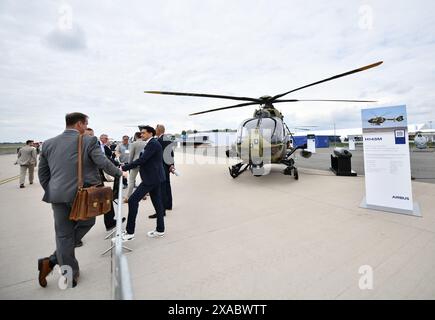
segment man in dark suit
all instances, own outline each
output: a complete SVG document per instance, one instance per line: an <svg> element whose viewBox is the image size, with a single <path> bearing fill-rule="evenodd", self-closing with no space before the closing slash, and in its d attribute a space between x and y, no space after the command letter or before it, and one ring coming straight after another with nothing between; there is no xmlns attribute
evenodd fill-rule
<svg viewBox="0 0 435 320"><path fill-rule="evenodd" d="M38 259L39 283L44 288L47 284L46 277L57 263L62 267L62 271L72 268L72 286L76 286L79 273L79 264L75 257L75 245L92 227L95 223L95 218L77 222L69 219L70 211L78 188L78 141L79 135L84 133L88 123L88 117L81 113L71 113L66 115L66 128L63 133L44 142L44 146L41 152L38 173L40 183L44 190L43 201L51 203L54 215L54 220L56 240L56 251L49 257ZM100 185L101 181L98 169L100 168L112 176L120 176L124 174L117 168L103 155L95 137L83 135L83 174L84 186Z"/></svg>
<svg viewBox="0 0 435 320"><path fill-rule="evenodd" d="M108 138L107 134L101 134L100 136L99 145L102 152L115 166L119 167L119 163L115 160L115 156L108 145ZM108 232L114 229L116 225L114 206L112 204L111 209L108 213L104 215L104 222L107 232ZM113 198L114 200L118 198L119 186L119 178L115 177L113 184ZM102 170L100 170L101 180L106 183L107 181ZM124 218L121 220L123 221L126 219ZM81 243L78 244L81 245Z"/></svg>
<svg viewBox="0 0 435 320"><path fill-rule="evenodd" d="M162 191L163 203L166 210L172 210L172 195L170 181L170 173L175 169L174 165L174 161L173 142L169 137L165 135L165 126L160 124L156 126L156 135L160 144L161 144L163 151L163 164L165 175L166 180L162 186L163 190Z"/></svg>
<svg viewBox="0 0 435 320"><path fill-rule="evenodd" d="M137 188L129 198L128 203L129 210L127 222L126 231L122 236L123 241L134 240L135 223L140 200L149 192L150 197L157 214L157 226L155 230L148 232L148 237L163 237L165 228L164 223L164 215L165 213L161 197L161 184L165 179L162 162L163 153L162 148L156 139L153 139L155 132L154 128L148 126L144 126L141 131L143 140L146 142L146 146L138 159L121 167L124 172L139 166L139 170L142 181Z"/></svg>
<svg viewBox="0 0 435 320"><path fill-rule="evenodd" d="M101 134L100 137L99 145L102 151L106 156L108 158L112 160L115 158L115 157L112 151L108 145L108 138L107 134Z"/></svg>
<svg viewBox="0 0 435 320"><path fill-rule="evenodd" d="M166 181L162 182L161 188L162 200L165 210L172 210L172 195L170 181L170 173L175 169L174 164L174 159L173 144L169 137L165 136L165 126L159 123L156 127L156 136L158 141L162 147L163 153L163 165L165 176L165 180ZM150 219L158 217L156 213L149 216Z"/></svg>

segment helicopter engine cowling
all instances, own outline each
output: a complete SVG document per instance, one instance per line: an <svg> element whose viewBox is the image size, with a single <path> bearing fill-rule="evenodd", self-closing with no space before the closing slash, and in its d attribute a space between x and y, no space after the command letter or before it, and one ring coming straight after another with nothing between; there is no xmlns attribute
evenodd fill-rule
<svg viewBox="0 0 435 320"><path fill-rule="evenodd" d="M263 109L259 109L254 112L254 117L259 118L257 117L267 118L271 117L271 113L267 110Z"/></svg>

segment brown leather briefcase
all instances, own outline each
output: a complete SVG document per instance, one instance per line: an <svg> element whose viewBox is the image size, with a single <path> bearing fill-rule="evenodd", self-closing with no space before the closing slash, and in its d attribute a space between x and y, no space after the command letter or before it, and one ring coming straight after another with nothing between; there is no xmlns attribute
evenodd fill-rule
<svg viewBox="0 0 435 320"><path fill-rule="evenodd" d="M78 150L78 190L71 209L69 219L74 221L87 220L96 216L108 213L111 209L113 198L113 193L111 188L102 186L101 187L93 186L85 188L83 186L83 178L82 163L83 159L82 150L83 135L79 135Z"/></svg>

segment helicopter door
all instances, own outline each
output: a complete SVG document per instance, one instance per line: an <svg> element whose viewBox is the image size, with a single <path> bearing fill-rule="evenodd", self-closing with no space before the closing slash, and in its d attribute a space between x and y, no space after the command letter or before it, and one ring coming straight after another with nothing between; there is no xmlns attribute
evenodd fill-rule
<svg viewBox="0 0 435 320"><path fill-rule="evenodd" d="M257 117L252 119L244 120L240 126L238 131L237 144L237 150L242 160L246 162L251 162L250 147L251 142L251 138L250 133L255 131L257 128L258 121Z"/></svg>

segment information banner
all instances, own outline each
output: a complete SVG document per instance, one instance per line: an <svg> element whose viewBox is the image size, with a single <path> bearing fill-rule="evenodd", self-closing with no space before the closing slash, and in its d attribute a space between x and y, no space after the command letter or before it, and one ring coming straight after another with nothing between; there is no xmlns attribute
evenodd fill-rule
<svg viewBox="0 0 435 320"><path fill-rule="evenodd" d="M350 136L348 141L349 143L349 150L351 151L355 150L355 143L353 135L351 138Z"/></svg>
<svg viewBox="0 0 435 320"><path fill-rule="evenodd" d="M385 107L370 109L362 109L362 121L364 156L365 178L366 196L361 205L366 208L421 216L418 207L413 201L411 178L409 146L408 139L406 105Z"/></svg>
<svg viewBox="0 0 435 320"><path fill-rule="evenodd" d="M307 148L306 150L311 152L312 153L316 153L316 142L315 135L313 134L308 134L307 137Z"/></svg>

